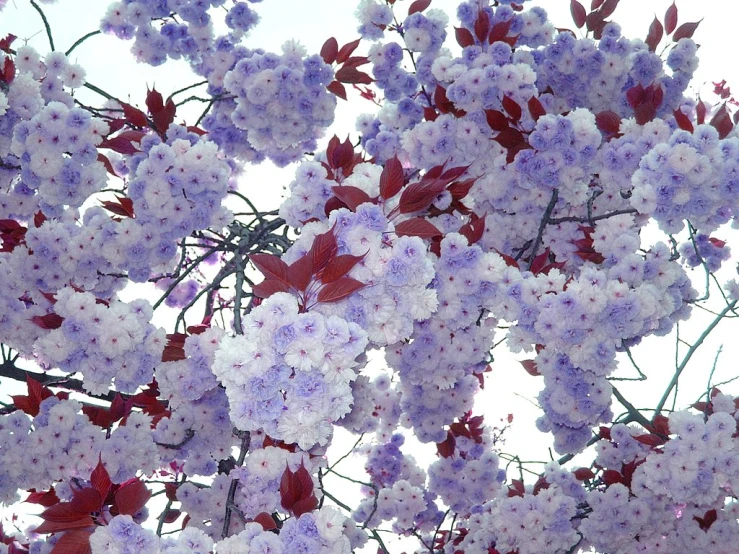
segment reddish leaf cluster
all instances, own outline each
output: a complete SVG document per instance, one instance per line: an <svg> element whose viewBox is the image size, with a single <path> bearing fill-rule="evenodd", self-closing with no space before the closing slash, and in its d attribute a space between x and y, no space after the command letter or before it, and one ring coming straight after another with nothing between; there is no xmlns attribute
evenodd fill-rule
<svg viewBox="0 0 739 554"><path fill-rule="evenodd" d="M39 515L45 521L33 531L41 534L65 532L59 539L52 550L52 554L87 554L91 552L89 539L96 525L106 524L99 516L105 506L110 506L109 510L110 516L123 515L134 515L145 506L152 494L139 479L133 479L119 485L113 484L103 464L100 461L90 476L90 486L80 487L73 487L73 499L69 502L56 502Z"/></svg>
<svg viewBox="0 0 739 554"><path fill-rule="evenodd" d="M440 443L436 443L438 455L445 458L453 456L456 444L456 437L465 437L477 443L482 443L483 426L484 416L472 416L469 411L456 422L451 424L447 433L447 438Z"/></svg>
<svg viewBox="0 0 739 554"><path fill-rule="evenodd" d="M133 218L134 216L133 200L127 197L122 197L116 196L117 201L101 201L102 207L114 214L121 217L126 217Z"/></svg>
<svg viewBox="0 0 739 554"><path fill-rule="evenodd" d="M27 228L19 224L16 220L6 219L4 220L0 220L0 239L2 242L2 247L0 247L0 252L12 252L15 248L15 247L25 243L25 236Z"/></svg>
<svg viewBox="0 0 739 554"><path fill-rule="evenodd" d="M40 405L42 401L54 395L49 388L27 375L26 379L28 395L13 395L11 397L16 408L33 417L37 416L40 410ZM67 399L69 395L64 392L59 392L55 395L60 399Z"/></svg>
<svg viewBox="0 0 739 554"><path fill-rule="evenodd" d="M351 85L363 84L367 85L372 83L373 81L369 74L359 70L358 67L369 62L368 58L364 56L353 56L351 55L360 43L360 38L346 44L339 48L337 41L333 36L326 40L321 49L320 54L325 63L339 65L335 73L335 79L327 86L327 90L342 99L347 100L346 90L343 84L353 84Z"/></svg>
<svg viewBox="0 0 739 554"><path fill-rule="evenodd" d="M317 303L327 303L340 301L366 285L346 275L365 256L337 255L338 246L332 229L315 237L310 251L295 262L289 265L277 256L263 253L251 255L251 262L265 275L265 280L252 288L254 294L261 298L266 298L277 292L291 292L297 295L302 310L307 310Z"/></svg>
<svg viewBox="0 0 739 554"><path fill-rule="evenodd" d="M284 509L298 517L307 512L314 510L318 505L318 501L313 491L313 482L310 474L301 462L300 467L294 472L287 466L282 476L280 484L281 505Z"/></svg>
<svg viewBox="0 0 739 554"><path fill-rule="evenodd" d="M579 226L579 230L584 233L584 238L572 242L577 248L575 254L583 260L591 262L595 264L601 264L604 260L603 256L592 247L594 242L592 235L595 229L589 226Z"/></svg>
<svg viewBox="0 0 739 554"><path fill-rule="evenodd" d="M491 25L490 17L487 11L479 9L477 17L473 25L474 34L465 28L455 28L455 37L459 45L463 48L477 44L504 42L514 48L519 35L512 36L508 36L514 18Z"/></svg>
<svg viewBox="0 0 739 554"><path fill-rule="evenodd" d="M618 6L619 0L591 0L591 12L586 15L585 22L588 31L593 33L593 37L597 40L601 40L603 30L607 23L610 23L605 19L612 15Z"/></svg>
<svg viewBox="0 0 739 554"><path fill-rule="evenodd" d="M633 108L636 122L642 125L652 120L656 115L657 110L662 103L664 94L661 86L656 83L646 87L639 84L627 90L626 95L629 105Z"/></svg>

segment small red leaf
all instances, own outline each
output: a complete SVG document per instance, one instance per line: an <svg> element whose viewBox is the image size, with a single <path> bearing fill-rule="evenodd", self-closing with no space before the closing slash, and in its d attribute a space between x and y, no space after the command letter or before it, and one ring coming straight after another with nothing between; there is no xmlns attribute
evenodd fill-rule
<svg viewBox="0 0 739 554"><path fill-rule="evenodd" d="M116 491L114 506L117 510L117 514L124 515L134 515L145 506L151 496L151 492L147 488L139 479L135 479L124 484Z"/></svg>
<svg viewBox="0 0 739 554"><path fill-rule="evenodd" d="M697 22L685 23L679 26L674 33L672 38L674 42L676 42L683 38L692 38L695 31L702 20Z"/></svg>
<svg viewBox="0 0 739 554"><path fill-rule="evenodd" d="M374 81L367 73L360 71L354 67L344 65L335 72L335 79L340 82L348 84L370 84Z"/></svg>
<svg viewBox="0 0 739 554"><path fill-rule="evenodd" d="M396 195L401 189L404 184L404 174L401 162L398 160L397 156L394 156L387 160L380 177L380 196L386 200Z"/></svg>
<svg viewBox="0 0 739 554"><path fill-rule="evenodd" d="M674 1L671 6L667 9L665 14L664 21L665 33L668 35L672 33L675 29L677 25L678 19L678 10Z"/></svg>
<svg viewBox="0 0 739 554"><path fill-rule="evenodd" d="M330 37L330 38L326 40L321 49L320 54L322 58L326 64L333 64L336 59L338 52L338 42L334 37Z"/></svg>
<svg viewBox="0 0 739 554"><path fill-rule="evenodd" d="M92 552L90 544L90 536L94 530L75 529L67 532L61 535L50 552L50 554L89 554Z"/></svg>
<svg viewBox="0 0 739 554"><path fill-rule="evenodd" d="M720 139L723 139L729 134L734 127L725 103L719 109L712 118L709 124L715 127L718 132Z"/></svg>
<svg viewBox="0 0 739 554"><path fill-rule="evenodd" d="M118 177L110 161L107 157L98 152L97 161L103 164L106 169L108 173L116 177Z"/></svg>
<svg viewBox="0 0 739 554"><path fill-rule="evenodd" d="M679 109L677 109L672 112L680 129L693 133L694 129L693 125L689 118Z"/></svg>
<svg viewBox="0 0 739 554"><path fill-rule="evenodd" d="M475 35L480 43L484 43L487 39L490 28L490 20L487 12L483 10L479 10L478 15L475 21L474 26Z"/></svg>
<svg viewBox="0 0 739 554"><path fill-rule="evenodd" d="M434 183L418 182L407 186L402 192L398 207L401 213L411 213L423 210L429 207L435 198L444 190L445 186L443 182Z"/></svg>
<svg viewBox="0 0 739 554"><path fill-rule="evenodd" d="M542 374L538 371L536 362L533 360L524 360L520 362L526 371L528 373L533 376L539 376Z"/></svg>
<svg viewBox="0 0 739 554"><path fill-rule="evenodd" d="M357 291L366 286L364 283L350 277L343 277L325 285L318 291L317 301L324 303L336 302L342 300Z"/></svg>
<svg viewBox="0 0 739 554"><path fill-rule="evenodd" d="M138 153L139 149L133 145L132 141L120 136L117 136L112 138L103 140L100 144L98 148L107 148L119 153L128 155L132 155Z"/></svg>
<svg viewBox="0 0 739 554"><path fill-rule="evenodd" d="M670 434L669 427L669 421L667 417L660 414L655 416L653 422L652 422L655 432L662 435L667 436Z"/></svg>
<svg viewBox="0 0 739 554"><path fill-rule="evenodd" d="M522 133L516 129L510 127L500 132L494 139L498 143L505 148L511 149L519 147L525 143Z"/></svg>
<svg viewBox="0 0 739 554"><path fill-rule="evenodd" d="M481 217L474 217L467 223L461 226L459 232L461 234L467 238L469 246L477 242L481 239L484 233L485 225L485 214Z"/></svg>
<svg viewBox="0 0 739 554"><path fill-rule="evenodd" d="M591 0L591 12L598 9L603 3L606 0Z"/></svg>
<svg viewBox="0 0 739 554"><path fill-rule="evenodd" d="M491 129L499 132L504 130L508 128L509 124L508 120L505 115L501 112L497 110L485 110L486 120Z"/></svg>
<svg viewBox="0 0 739 554"><path fill-rule="evenodd" d="M410 6L408 12L409 16L415 13L422 12L430 6L432 0L415 0Z"/></svg>
<svg viewBox="0 0 739 554"><path fill-rule="evenodd" d="M651 433L632 437L638 442L650 446L659 446L665 444L666 439L655 434L651 434Z"/></svg>
<svg viewBox="0 0 739 554"><path fill-rule="evenodd" d="M360 256L347 254L337 256L330 261L324 270L321 276L321 281L325 284L335 281L343 277L359 262L364 258L364 255Z"/></svg>
<svg viewBox="0 0 739 554"><path fill-rule="evenodd" d="M47 491L36 491L32 489L28 497L23 502L38 504L47 507L52 506L60 502L60 501L53 488Z"/></svg>
<svg viewBox="0 0 739 554"><path fill-rule="evenodd" d="M365 203L372 202L372 200L366 192L358 187L348 186L333 186L332 190L335 196L345 204L350 210L355 211L357 207Z"/></svg>
<svg viewBox="0 0 739 554"><path fill-rule="evenodd" d="M70 503L73 509L80 513L84 514L99 511L103 503L104 499L96 489L91 487L87 487L73 491L73 497Z"/></svg>
<svg viewBox="0 0 739 554"><path fill-rule="evenodd" d="M573 20L577 28L581 28L585 25L586 17L586 11L582 4L576 0L571 0L570 5L570 9Z"/></svg>
<svg viewBox="0 0 739 554"><path fill-rule="evenodd" d="M297 290L302 292L306 290L311 280L313 271L313 263L310 255L304 255L288 267L288 274L291 286Z"/></svg>
<svg viewBox="0 0 739 554"><path fill-rule="evenodd" d="M602 479L607 485L611 485L617 483L626 484L624 476L619 472L615 470L611 469L605 469L602 474Z"/></svg>
<svg viewBox="0 0 739 554"><path fill-rule="evenodd" d="M502 105L504 109L509 115L514 122L516 122L520 120L522 113L521 106L511 98L507 95L505 95L502 101Z"/></svg>
<svg viewBox="0 0 739 554"><path fill-rule="evenodd" d="M528 102L528 106L529 112L532 118L536 121L542 116L546 114L546 110L540 100L536 97L531 97Z"/></svg>
<svg viewBox="0 0 739 554"><path fill-rule="evenodd" d="M459 45L464 48L475 44L475 40L471 32L465 28L455 28L455 37Z"/></svg>
<svg viewBox="0 0 739 554"><path fill-rule="evenodd" d="M660 21L655 16L652 23L651 23L645 43L648 45L650 51L654 52L656 49L663 36L663 27Z"/></svg>
<svg viewBox="0 0 739 554"><path fill-rule="evenodd" d="M358 46L361 39L357 39L348 43L341 47L337 54L336 59L336 64L343 64L351 55Z"/></svg>
<svg viewBox="0 0 739 554"><path fill-rule="evenodd" d="M338 246L332 229L316 236L309 252L312 263L312 270L315 275L319 276L329 262L336 254Z"/></svg>
<svg viewBox="0 0 739 554"><path fill-rule="evenodd" d="M278 292L289 292L289 286L283 282L273 279L266 279L260 283L253 286L252 289L253 294L259 298L265 299ZM183 358L172 358L171 356L167 359L163 356L162 361L170 361L178 359L185 359ZM168 347L165 347L165 354L166 352Z"/></svg>
<svg viewBox="0 0 739 554"><path fill-rule="evenodd" d="M593 479L595 476L594 472L590 468L581 467L573 472L577 480L582 481Z"/></svg>
<svg viewBox="0 0 739 554"><path fill-rule="evenodd" d="M163 96L155 89L147 90L147 95L145 103L150 113L153 114L162 110L164 106Z"/></svg>
<svg viewBox="0 0 739 554"><path fill-rule="evenodd" d="M595 117L596 125L600 131L606 135L614 135L619 132L621 120L619 116L615 112L608 110L610 111L604 111L597 113Z"/></svg>
<svg viewBox="0 0 739 554"><path fill-rule="evenodd" d="M399 236L416 236L425 239L430 239L437 236L442 236L441 231L435 226L424 218L418 217L403 221L395 226L395 233Z"/></svg>
<svg viewBox="0 0 739 554"><path fill-rule="evenodd" d="M458 181L450 185L447 189L450 193L454 200L460 200L464 198L469 192L476 181L476 178L473 178L462 181Z"/></svg>
<svg viewBox="0 0 739 554"><path fill-rule="evenodd" d="M97 490L104 501L106 498L112 486L112 483L107 471L100 460L91 474L90 480L93 487Z"/></svg>
<svg viewBox="0 0 739 554"><path fill-rule="evenodd" d="M262 525L264 531L269 531L278 528L272 516L266 512L262 512L254 517L254 521Z"/></svg>
<svg viewBox="0 0 739 554"><path fill-rule="evenodd" d="M346 89L343 84L335 80L334 80L326 87L328 91L338 97L344 99L342 100L347 100L347 96Z"/></svg>
<svg viewBox="0 0 739 554"><path fill-rule="evenodd" d="M46 330L51 330L59 328L64 320L62 317L54 313L50 313L43 316L32 316L31 321L39 327Z"/></svg>
<svg viewBox="0 0 739 554"><path fill-rule="evenodd" d="M696 108L696 112L697 122L699 125L705 123L705 118L707 114L707 108L705 103L699 99Z"/></svg>
<svg viewBox="0 0 739 554"><path fill-rule="evenodd" d="M168 509L164 515L164 523L170 524L175 522L180 516L182 512L178 509Z"/></svg>
<svg viewBox="0 0 739 554"><path fill-rule="evenodd" d="M512 46L515 44L515 37L507 37L514 20L514 17L506 21L500 22L493 25L487 41L491 44L497 41L504 41L508 43ZM513 44L511 44L509 38L512 39Z"/></svg>
<svg viewBox="0 0 739 554"><path fill-rule="evenodd" d="M148 127L148 121L144 112L126 103L122 103L123 112L128 122L138 127Z"/></svg>
<svg viewBox="0 0 739 554"><path fill-rule="evenodd" d="M449 430L447 433L447 438L442 442L436 443L437 449L437 454L443 458L447 458L451 457L454 453L456 444L456 439L452 433Z"/></svg>
<svg viewBox="0 0 739 554"><path fill-rule="evenodd" d="M250 256L251 261L262 274L268 279L274 279L288 285L290 282L288 276L288 267L286 263L278 257L274 255L265 253L257 253Z"/></svg>

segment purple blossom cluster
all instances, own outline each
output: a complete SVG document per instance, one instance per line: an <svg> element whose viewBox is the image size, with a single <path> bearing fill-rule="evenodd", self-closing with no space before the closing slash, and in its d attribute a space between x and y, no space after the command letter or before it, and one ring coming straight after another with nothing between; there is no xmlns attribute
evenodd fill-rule
<svg viewBox="0 0 739 554"><path fill-rule="evenodd" d="M393 13L390 7L385 3L374 0L360 0L359 4L356 10L355 14L360 24L358 31L362 38L370 40L376 40L382 38L384 34L385 27L393 21Z"/></svg>
<svg viewBox="0 0 739 554"><path fill-rule="evenodd" d="M682 243L679 247L679 251L684 262L690 267L694 267L704 264L711 273L719 270L723 262L729 260L731 256L731 249L725 242L702 233L698 233L691 242Z"/></svg>
<svg viewBox="0 0 739 554"><path fill-rule="evenodd" d="M160 554L159 538L153 531L146 529L134 521L130 515L117 515L111 519L108 525L96 527L90 538L90 545L93 554L99 554L117 552L138 552L142 554Z"/></svg>
<svg viewBox="0 0 739 554"><path fill-rule="evenodd" d="M361 375L351 384L353 399L352 410L336 423L356 434L375 432L380 441L390 438L397 426L401 417L400 394L396 387L391 387L392 383L387 375L382 375L371 381L366 375Z"/></svg>
<svg viewBox="0 0 739 554"><path fill-rule="evenodd" d="M86 390L94 394L101 394L109 389L113 380L118 391L133 392L139 387L151 382L154 368L161 356L165 340L165 332L151 325L152 308L146 300L136 300L130 303L114 300L108 305L97 302L93 293L77 292L70 288L64 288L57 293L53 312L64 319L61 326L38 339L34 346L41 362L51 367L57 367L69 373L80 372L83 376L83 384Z"/></svg>

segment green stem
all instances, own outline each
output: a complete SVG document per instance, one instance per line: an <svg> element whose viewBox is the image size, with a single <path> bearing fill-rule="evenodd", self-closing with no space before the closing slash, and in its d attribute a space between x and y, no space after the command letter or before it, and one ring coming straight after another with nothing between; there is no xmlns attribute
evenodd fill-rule
<svg viewBox="0 0 739 554"><path fill-rule="evenodd" d="M42 20L45 27L47 36L50 46L51 51L55 51L55 47L51 31L50 25L47 19L45 14L41 8L34 0L30 0L30 3L39 14Z"/></svg>

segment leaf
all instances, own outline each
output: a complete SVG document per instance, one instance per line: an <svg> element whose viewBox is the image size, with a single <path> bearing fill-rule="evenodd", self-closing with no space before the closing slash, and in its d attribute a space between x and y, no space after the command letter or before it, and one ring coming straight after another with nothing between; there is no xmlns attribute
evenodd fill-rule
<svg viewBox="0 0 739 554"><path fill-rule="evenodd" d="M343 83L350 84L370 84L374 81L368 74L360 71L354 67L348 66L343 66L337 70L335 74L335 79Z"/></svg>
<svg viewBox="0 0 739 554"><path fill-rule="evenodd" d="M332 190L335 196L345 204L350 210L355 211L357 207L365 203L372 203L372 200L366 192L358 187L337 185L332 187Z"/></svg>
<svg viewBox="0 0 739 554"><path fill-rule="evenodd" d="M281 505L285 509L291 512L297 517L308 511L312 511L318 505L317 500L313 492L313 480L301 461L301 465L295 473L287 466L282 476L280 484Z"/></svg>
<svg viewBox="0 0 739 554"><path fill-rule="evenodd" d="M674 1L673 1L672 5L667 9L664 18L664 23L665 33L668 35L672 33L675 29L677 25L678 19L678 10L676 5Z"/></svg>
<svg viewBox="0 0 739 554"><path fill-rule="evenodd" d="M140 150L133 145L132 141L121 136L117 136L112 138L103 140L98 147L101 148L107 148L112 150L121 154L130 155L136 154Z"/></svg>
<svg viewBox="0 0 739 554"><path fill-rule="evenodd" d="M335 281L344 276L358 263L364 258L366 254L361 256L356 256L348 254L337 256L330 261L324 270L321 276L321 281L325 284Z"/></svg>
<svg viewBox="0 0 739 554"><path fill-rule="evenodd" d="M45 507L50 507L60 502L60 500L56 494L55 490L51 489L47 491L35 491L35 489L31 489L28 497L23 501L27 503L39 504Z"/></svg>
<svg viewBox="0 0 739 554"><path fill-rule="evenodd" d="M506 21L495 23L492 28L490 34L487 41L491 44L498 41L503 41L508 42L507 37L514 20L514 17ZM508 44L511 45L513 48L513 44ZM515 45L515 38L514 43Z"/></svg>
<svg viewBox="0 0 739 554"><path fill-rule="evenodd" d="M538 371L536 362L533 360L524 360L520 362L528 374L534 376L539 376L542 374Z"/></svg>
<svg viewBox="0 0 739 554"><path fill-rule="evenodd" d="M621 120L617 113L609 110L600 112L595 115L596 125L600 131L606 135L614 135L619 132Z"/></svg>
<svg viewBox="0 0 739 554"><path fill-rule="evenodd" d="M666 443L666 439L655 434L651 433L632 437L639 443L654 447L662 445Z"/></svg>
<svg viewBox="0 0 739 554"><path fill-rule="evenodd" d="M119 488L115 494L114 507L117 508L118 515L134 515L145 506L152 494L141 480L136 479L124 484Z"/></svg>
<svg viewBox="0 0 739 554"><path fill-rule="evenodd" d="M437 449L437 454L444 458L448 458L453 456L456 444L456 439L452 433L449 430L447 433L447 438L442 442L436 443Z"/></svg>
<svg viewBox="0 0 739 554"><path fill-rule="evenodd" d="M573 20L577 28L581 28L585 25L586 17L586 11L582 4L576 0L571 0L570 5L570 9Z"/></svg>
<svg viewBox="0 0 739 554"><path fill-rule="evenodd" d="M505 115L501 112L497 110L489 110L485 110L486 120L491 129L499 132L504 130L508 128L509 124L508 120Z"/></svg>
<svg viewBox="0 0 739 554"><path fill-rule="evenodd" d="M359 44L361 39L357 39L344 45L338 52L336 59L336 64L343 64L352 54Z"/></svg>
<svg viewBox="0 0 739 554"><path fill-rule="evenodd" d="M404 184L405 180L404 174L401 162L398 160L397 156L394 156L387 160L380 176L380 196L386 200L393 197L400 191Z"/></svg>
<svg viewBox="0 0 739 554"><path fill-rule="evenodd" d="M538 121L541 116L546 115L546 110L540 100L536 97L532 96L528 101L528 106L529 112L531 116L534 121Z"/></svg>
<svg viewBox="0 0 739 554"><path fill-rule="evenodd" d="M454 200L460 200L464 198L469 192L477 179L476 178L472 178L462 181L458 181L450 185L447 189L450 193Z"/></svg>
<svg viewBox="0 0 739 554"><path fill-rule="evenodd" d="M262 512L254 517L254 521L262 525L264 531L269 531L278 528L272 516L266 512Z"/></svg>
<svg viewBox="0 0 739 554"><path fill-rule="evenodd" d="M440 230L426 219L420 217L416 217L403 221L395 226L395 233L399 236L415 236L424 239L429 239L438 236L443 236Z"/></svg>
<svg viewBox="0 0 739 554"><path fill-rule="evenodd" d="M515 148L525 143L522 133L516 129L510 127L500 132L494 139L497 142L502 146L509 149Z"/></svg>
<svg viewBox="0 0 739 554"><path fill-rule="evenodd" d="M0 50L10 54L10 48L12 44L18 37L12 34L9 34L0 40Z"/></svg>
<svg viewBox="0 0 739 554"><path fill-rule="evenodd" d="M318 291L317 301L324 303L336 302L342 300L357 291L366 286L364 283L350 277L343 277L325 285Z"/></svg>
<svg viewBox="0 0 739 554"><path fill-rule="evenodd" d="M66 532L60 537L50 552L50 554L91 554L90 537L93 531L79 529Z"/></svg>
<svg viewBox="0 0 739 554"><path fill-rule="evenodd" d="M7 84L11 84L14 79L16 70L14 62L9 58L6 57L4 61L3 67L0 76Z"/></svg>
<svg viewBox="0 0 739 554"><path fill-rule="evenodd" d="M89 515L80 517L79 514L76 519L70 519L66 521L53 521L49 520L45 521L34 530L34 532L43 534L50 533L54 533L78 529L82 529L94 525L94 522Z"/></svg>
<svg viewBox="0 0 739 554"><path fill-rule="evenodd" d="M723 139L729 134L733 128L733 124L725 104L723 104L712 118L709 124L715 128L718 132L720 139Z"/></svg>
<svg viewBox="0 0 739 554"><path fill-rule="evenodd" d="M678 27L673 35L672 40L676 42L683 38L692 38L693 35L699 24L701 23L702 19L698 22L686 23L683 24Z"/></svg>
<svg viewBox="0 0 739 554"><path fill-rule="evenodd" d="M520 120L522 113L521 106L511 98L507 95L504 95L502 102L502 105L504 109L509 115L514 122L516 122Z"/></svg>
<svg viewBox="0 0 739 554"><path fill-rule="evenodd" d="M41 512L40 517L49 522L60 523L66 523L75 522L86 517L89 518L89 514L80 512L69 502L62 502L54 505Z"/></svg>
<svg viewBox="0 0 739 554"><path fill-rule="evenodd" d="M455 37L459 45L464 48L475 44L475 40L471 32L465 28L459 28L455 27Z"/></svg>
<svg viewBox="0 0 739 554"><path fill-rule="evenodd" d="M128 122L138 127L148 127L148 121L144 112L126 103L121 103L123 109L124 115Z"/></svg>
<svg viewBox="0 0 739 554"><path fill-rule="evenodd" d="M107 172L113 176L118 177L109 159L104 155L98 152L97 161L103 164Z"/></svg>
<svg viewBox="0 0 739 554"><path fill-rule="evenodd" d="M468 244L471 245L479 241L483 237L485 226L485 214L481 217L476 217L460 227L459 233L467 238Z"/></svg>
<svg viewBox="0 0 739 554"><path fill-rule="evenodd" d="M603 19L607 18L614 13L618 5L620 0L605 0L599 10Z"/></svg>
<svg viewBox="0 0 739 554"><path fill-rule="evenodd" d="M112 485L108 472L100 460L91 474L90 480L93 487L97 490L104 501L106 499Z"/></svg>
<svg viewBox="0 0 739 554"><path fill-rule="evenodd" d="M304 255L288 267L288 273L290 285L299 291L304 292L308 286L311 280L313 271L313 263L310 255Z"/></svg>
<svg viewBox="0 0 739 554"><path fill-rule="evenodd" d="M487 39L490 28L490 20L487 12L483 10L479 10L478 15L475 21L474 25L474 29L475 35L479 41L479 42L484 43Z"/></svg>
<svg viewBox="0 0 739 554"><path fill-rule="evenodd" d="M347 100L347 96L346 89L343 84L335 80L333 80L326 88L327 90L336 96L343 99L343 100Z"/></svg>
<svg viewBox="0 0 739 554"><path fill-rule="evenodd" d="M170 524L175 522L180 516L182 512L178 509L168 509L164 515L164 523Z"/></svg>
<svg viewBox="0 0 739 554"><path fill-rule="evenodd" d="M147 96L145 102L150 114L154 114L160 111L164 108L164 103L162 95L154 88L150 90L147 90Z"/></svg>
<svg viewBox="0 0 739 554"><path fill-rule="evenodd" d="M594 472L590 468L581 467L574 471L574 475L578 481L582 481L589 480L593 479L595 476Z"/></svg>
<svg viewBox="0 0 739 554"><path fill-rule="evenodd" d="M338 41L333 37L331 37L325 41L320 51L320 55L326 64L333 64L336 59L338 52Z"/></svg>
<svg viewBox="0 0 739 554"><path fill-rule="evenodd" d="M664 29L660 21L655 16L650 26L647 37L645 42L648 46L650 51L654 52L662 38Z"/></svg>
<svg viewBox="0 0 739 554"><path fill-rule="evenodd" d="M413 15L411 14L422 12L430 6L432 0L415 0L410 6L408 12L408 16Z"/></svg>
<svg viewBox="0 0 739 554"><path fill-rule="evenodd" d="M43 329L48 330L58 329L61 325L64 320L62 317L54 313L50 313L43 316L34 316L30 319L34 324Z"/></svg>
<svg viewBox="0 0 739 554"><path fill-rule="evenodd" d="M705 103L699 98L696 107L696 112L697 122L699 125L705 123L705 118L707 114L707 108Z"/></svg>
<svg viewBox="0 0 739 554"><path fill-rule="evenodd" d="M603 4L604 0L591 0L591 12L598 9L602 4Z"/></svg>
<svg viewBox="0 0 739 554"><path fill-rule="evenodd" d="M116 215L123 217L134 217L133 200L126 197L117 197L117 202L109 201L102 201L101 204L105 209Z"/></svg>
<svg viewBox="0 0 739 554"><path fill-rule="evenodd" d="M101 498L101 494L93 487L86 487L84 488L73 491L73 497L70 503L73 509L81 513L89 513L99 511L103 504L104 498Z"/></svg>
<svg viewBox="0 0 739 554"><path fill-rule="evenodd" d="M617 483L626 484L624 477L621 473L615 470L607 469L603 471L601 478L607 485L611 485Z"/></svg>
<svg viewBox="0 0 739 554"><path fill-rule="evenodd" d="M680 129L693 133L694 128L692 123L686 114L684 114L679 108L675 110L674 109L673 114L677 124Z"/></svg>
<svg viewBox="0 0 739 554"><path fill-rule="evenodd" d="M263 275L268 279L274 279L287 285L291 284L288 277L288 265L281 259L273 254L263 253L258 253L250 255L250 260Z"/></svg>
<svg viewBox="0 0 739 554"><path fill-rule="evenodd" d="M252 289L253 294L260 298L265 299L278 292L289 292L289 286L280 281L272 279L267 279L253 286ZM171 361L179 359L186 359L184 358L173 358L165 359L163 355L162 361ZM168 347L165 347L165 354L166 352Z"/></svg>
<svg viewBox="0 0 739 554"><path fill-rule="evenodd" d="M400 213L410 213L424 210L429 207L438 194L444 190L445 186L443 183L430 184L423 182L418 182L407 186L403 191L398 205Z"/></svg>
<svg viewBox="0 0 739 554"><path fill-rule="evenodd" d="M335 256L338 246L332 229L316 236L309 252L312 263L312 270L314 275L319 276L331 259Z"/></svg>

